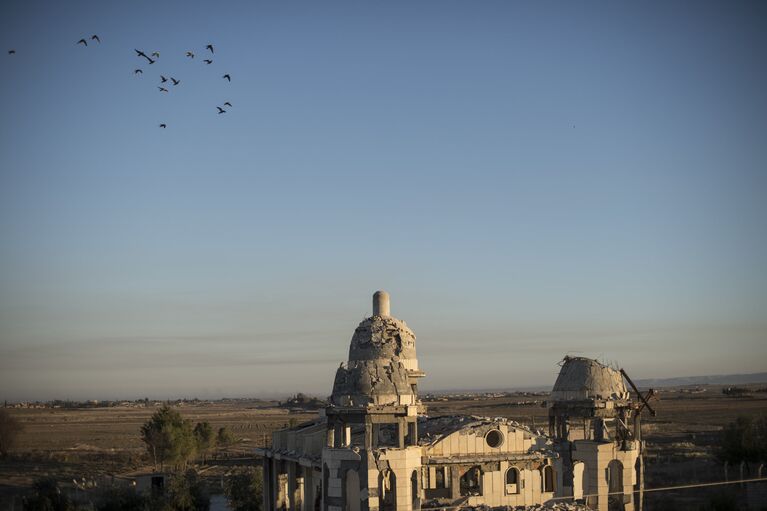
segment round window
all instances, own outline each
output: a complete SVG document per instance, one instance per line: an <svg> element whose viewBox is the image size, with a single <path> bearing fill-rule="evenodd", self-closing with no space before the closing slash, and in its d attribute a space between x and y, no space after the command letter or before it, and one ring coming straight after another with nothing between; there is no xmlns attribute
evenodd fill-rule
<svg viewBox="0 0 767 511"><path fill-rule="evenodd" d="M496 448L500 447L503 443L504 438L502 434L499 430L495 429L490 431L485 435L485 439L488 446L492 448Z"/></svg>

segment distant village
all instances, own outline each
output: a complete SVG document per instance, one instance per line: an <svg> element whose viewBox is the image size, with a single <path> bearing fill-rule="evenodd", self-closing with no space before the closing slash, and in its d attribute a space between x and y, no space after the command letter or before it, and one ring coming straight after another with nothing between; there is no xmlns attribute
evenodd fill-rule
<svg viewBox="0 0 767 511"><path fill-rule="evenodd" d="M275 400L252 398L225 398L215 399L183 398L172 400L161 400L145 398L132 400L66 400L3 402L3 408L28 409L70 409L123 407L124 408L155 408L167 405L178 407L188 407L207 406L215 404L246 404L262 408L282 407L292 409L312 410L322 408L327 404L327 400L301 393L297 393L284 400ZM545 406L550 391L459 391L425 393L421 400L425 402L477 401L492 399L515 398L508 406ZM678 392L682 394L700 394L712 391L721 393L725 395L741 397L756 393L767 393L767 387L706 385L691 385L657 389L657 392Z"/></svg>
<svg viewBox="0 0 767 511"><path fill-rule="evenodd" d="M214 404L248 404L259 407L281 407L307 409L316 409L326 406L327 400L315 396L311 396L301 393L297 393L284 400L274 400L251 398L227 398L215 399L181 398L173 400L162 400L145 398L132 400L62 400L58 399L46 401L21 401L17 402L5 401L3 405L5 408L28 409L63 409L108 408L120 407L127 408L155 408L167 405L178 407L187 407L208 406ZM512 398L529 397L534 399L518 401L510 405L522 406L543 405L549 393L545 392L486 391L478 392L467 391L444 393L438 392L425 394L422 400L434 402L464 401L469 400L478 401L495 398Z"/></svg>

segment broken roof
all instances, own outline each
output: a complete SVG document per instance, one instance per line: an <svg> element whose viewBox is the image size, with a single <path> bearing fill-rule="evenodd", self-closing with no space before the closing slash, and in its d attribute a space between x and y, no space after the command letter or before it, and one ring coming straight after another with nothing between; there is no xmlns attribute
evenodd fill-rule
<svg viewBox="0 0 767 511"><path fill-rule="evenodd" d="M629 400L629 395L621 373L617 370L595 360L583 357L574 357L566 356L562 362L562 366L550 396L551 401L596 400Z"/></svg>
<svg viewBox="0 0 767 511"><path fill-rule="evenodd" d="M539 432L534 431L529 427L512 420L501 417L492 418L488 417L472 416L445 416L431 417L421 416L418 423L419 445L432 445L451 434L459 430L472 431L480 429L491 429L500 424L506 425L510 428L522 430L528 433L532 436L544 436Z"/></svg>

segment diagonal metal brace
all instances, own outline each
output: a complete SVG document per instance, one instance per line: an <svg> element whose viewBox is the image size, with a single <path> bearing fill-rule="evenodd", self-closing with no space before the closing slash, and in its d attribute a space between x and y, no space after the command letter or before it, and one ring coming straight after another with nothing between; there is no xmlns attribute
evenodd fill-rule
<svg viewBox="0 0 767 511"><path fill-rule="evenodd" d="M647 399L656 393L651 388L647 398L642 395L634 383L622 367L619 371L637 394L639 398L642 402L644 407L647 407L650 412L652 416L656 416L656 412L650 405ZM638 412L642 411L640 407L637 411Z"/></svg>

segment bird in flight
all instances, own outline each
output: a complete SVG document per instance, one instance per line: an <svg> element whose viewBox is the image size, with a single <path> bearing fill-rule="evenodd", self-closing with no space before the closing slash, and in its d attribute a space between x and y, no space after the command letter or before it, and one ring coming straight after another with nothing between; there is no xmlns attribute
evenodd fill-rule
<svg viewBox="0 0 767 511"><path fill-rule="evenodd" d="M204 62L209 65L210 64L214 63L213 62L213 61L209 59L205 59Z"/></svg>
<svg viewBox="0 0 767 511"><path fill-rule="evenodd" d="M99 43L101 42L99 36L94 34L95 35L92 35L90 39L93 40L97 41Z"/></svg>
<svg viewBox="0 0 767 511"><path fill-rule="evenodd" d="M209 51L213 54L214 53L214 49L212 44L208 44L206 47L206 49L211 50Z"/></svg>
<svg viewBox="0 0 767 511"><path fill-rule="evenodd" d="M161 81L161 83L164 83L168 81L168 79L162 75L160 75Z"/></svg>
<svg viewBox="0 0 767 511"><path fill-rule="evenodd" d="M164 129L165 128L167 127L165 123L161 123L160 125L159 123L159 127Z"/></svg>
<svg viewBox="0 0 767 511"><path fill-rule="evenodd" d="M165 92L167 93L168 91L169 90L163 87L159 87L158 85L158 90L159 88L160 92Z"/></svg>
<svg viewBox="0 0 767 511"><path fill-rule="evenodd" d="M221 77L225 79L226 79L230 82L231 82L231 78L229 74L226 74Z"/></svg>
<svg viewBox="0 0 767 511"><path fill-rule="evenodd" d="M161 57L160 56L160 53L157 51L154 52L150 55L157 58Z"/></svg>
<svg viewBox="0 0 767 511"><path fill-rule="evenodd" d="M227 102L224 103L225 106L232 107L232 104L231 103L227 101Z"/></svg>
<svg viewBox="0 0 767 511"><path fill-rule="evenodd" d="M142 69L135 69L134 72L134 74L143 74L143 73Z"/></svg>
<svg viewBox="0 0 767 511"><path fill-rule="evenodd" d="M194 58L194 53L190 51L187 51L186 54L187 57Z"/></svg>
<svg viewBox="0 0 767 511"><path fill-rule="evenodd" d="M16 54L16 51L12 49L8 51L9 56L10 55L12 55Z"/></svg>
<svg viewBox="0 0 767 511"><path fill-rule="evenodd" d="M225 112L227 111L222 108L217 106L216 108L218 109L218 114L220 114L227 113Z"/></svg>
<svg viewBox="0 0 767 511"><path fill-rule="evenodd" d="M174 86L178 85L180 82L180 80L176 80L175 78L171 77L171 80Z"/></svg>
<svg viewBox="0 0 767 511"><path fill-rule="evenodd" d="M145 58L146 58L149 63L149 64L153 64L155 61L148 56L142 51L140 51L136 49L134 49L138 56Z"/></svg>
<svg viewBox="0 0 767 511"><path fill-rule="evenodd" d="M83 38L84 39L80 39L77 43L78 44L82 44L86 46L88 45L87 41Z"/></svg>

